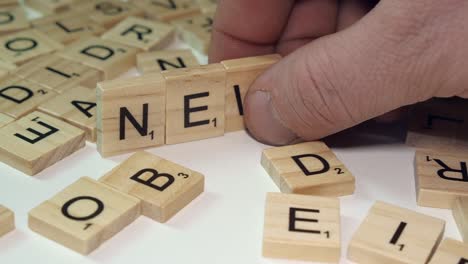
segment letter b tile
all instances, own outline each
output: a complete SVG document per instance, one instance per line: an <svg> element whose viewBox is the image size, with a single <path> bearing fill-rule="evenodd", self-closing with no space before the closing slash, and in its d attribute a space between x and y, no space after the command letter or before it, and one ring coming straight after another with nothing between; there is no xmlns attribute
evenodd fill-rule
<svg viewBox="0 0 468 264"><path fill-rule="evenodd" d="M276 184L280 188L281 192L325 196L342 196L352 194L355 188L355 181L354 177L344 165L340 162L332 151L323 142L308 142L290 146L270 148L263 151L261 163Z"/></svg>
<svg viewBox="0 0 468 264"><path fill-rule="evenodd" d="M142 214L155 220L164 223L204 191L204 176L201 174L144 151L135 153L135 154L118 166L102 177L100 181L120 191L131 195L138 198L142 201Z"/></svg>

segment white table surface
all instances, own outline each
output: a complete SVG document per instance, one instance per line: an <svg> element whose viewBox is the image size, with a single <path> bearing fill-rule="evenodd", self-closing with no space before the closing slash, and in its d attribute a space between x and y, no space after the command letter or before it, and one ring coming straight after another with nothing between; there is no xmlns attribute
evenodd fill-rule
<svg viewBox="0 0 468 264"><path fill-rule="evenodd" d="M15 213L17 229L0 239L0 264L19 263L78 263L82 264L91 263L216 263L231 264L270 263L274 264L301 263L293 261L268 259L261 257L265 193L279 191L260 164L261 151L267 147L255 141L244 132L234 132L221 137L200 141L149 149L152 153L205 174L205 192L165 224L161 224L143 216L139 218L88 256L83 256L33 232L27 226L27 215L30 210L81 177L86 176L96 179L127 158L130 154L104 159L100 157L94 144L87 143L86 147L33 177L28 176L0 162L0 203L12 209ZM331 140L334 152L356 177L356 191L354 195L341 198L342 244L342 263L352 263L345 258L350 239L374 202L381 200L446 220L445 236L461 239L450 210L417 207L414 174L414 149L407 147L402 143L400 130L373 126L361 128L357 132L340 134ZM180 42L172 44L172 48L185 47ZM135 75L135 68L125 75ZM206 58L198 55L199 59L206 62Z"/></svg>

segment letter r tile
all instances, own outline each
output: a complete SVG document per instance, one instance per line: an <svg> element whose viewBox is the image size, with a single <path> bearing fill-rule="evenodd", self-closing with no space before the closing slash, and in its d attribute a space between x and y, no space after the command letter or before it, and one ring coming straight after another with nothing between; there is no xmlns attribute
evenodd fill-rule
<svg viewBox="0 0 468 264"><path fill-rule="evenodd" d="M308 142L290 146L270 148L263 151L261 162L262 165L283 193L292 193L325 196L341 196L353 194L355 187L355 178L328 147L322 142Z"/></svg>
<svg viewBox="0 0 468 264"><path fill-rule="evenodd" d="M266 200L263 241L263 256L273 258L277 258L323 262L338 262L341 254L340 223L340 206L338 198L318 197L305 195L272 193L268 193Z"/></svg>
<svg viewBox="0 0 468 264"><path fill-rule="evenodd" d="M204 191L204 175L149 153L141 151L134 154L128 159L102 177L100 181L120 191L131 195L141 200L142 204L142 214L159 222L165 222L178 212Z"/></svg>

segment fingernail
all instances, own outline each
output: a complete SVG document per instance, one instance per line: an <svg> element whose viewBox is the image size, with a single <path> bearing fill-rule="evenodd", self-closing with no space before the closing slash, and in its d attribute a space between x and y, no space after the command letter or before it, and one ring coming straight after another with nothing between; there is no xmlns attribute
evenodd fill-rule
<svg viewBox="0 0 468 264"><path fill-rule="evenodd" d="M272 106L270 93L269 92L257 90L246 97L245 105L246 109L246 122L247 128L251 135L259 141L266 144L273 145L286 145L298 141L298 136L293 132L284 126L277 116L276 112Z"/></svg>

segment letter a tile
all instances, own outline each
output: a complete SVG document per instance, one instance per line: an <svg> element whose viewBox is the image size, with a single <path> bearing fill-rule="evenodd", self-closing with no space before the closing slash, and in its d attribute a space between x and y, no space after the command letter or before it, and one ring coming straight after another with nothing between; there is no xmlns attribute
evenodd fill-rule
<svg viewBox="0 0 468 264"><path fill-rule="evenodd" d="M430 264L468 264L468 244L464 243L449 238L445 238L440 245L437 250L433 257L429 263Z"/></svg>
<svg viewBox="0 0 468 264"><path fill-rule="evenodd" d="M146 152L138 152L101 178L100 181L120 191L131 195L138 198L142 201L142 214L162 223L167 221L204 191L204 176L201 174Z"/></svg>
<svg viewBox="0 0 468 264"><path fill-rule="evenodd" d="M30 229L47 238L63 245L82 254L88 254L97 248L104 242L109 239L136 219L140 214L140 203L138 199L117 191L106 185L87 177L83 177L64 189L53 197L34 208L29 213L28 224Z"/></svg>
<svg viewBox="0 0 468 264"><path fill-rule="evenodd" d="M376 202L361 225L353 236L348 251L348 257L351 261L364 264L385 263L401 263L416 264L427 263L432 253L441 240L444 232L445 224L443 220L422 214L382 202Z"/></svg>
<svg viewBox="0 0 468 264"><path fill-rule="evenodd" d="M316 197L303 195L275 193L268 193L266 201L265 217L263 241L263 256L268 257L323 262L338 262L341 254L340 235L340 209L339 200L336 198Z"/></svg>
<svg viewBox="0 0 468 264"><path fill-rule="evenodd" d="M354 177L344 165L340 162L332 151L323 142L309 142L290 146L270 148L263 151L261 163L267 172L283 193L292 193L325 196L341 196L353 194L355 187L355 181Z"/></svg>
<svg viewBox="0 0 468 264"><path fill-rule="evenodd" d="M454 202L457 197L463 197L468 198L468 154L454 153L438 153L420 150L416 152L416 173L417 197L418 205L422 206L448 209L452 208Z"/></svg>

